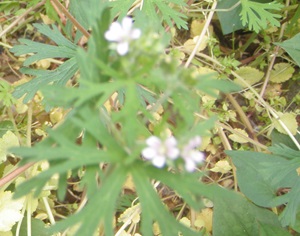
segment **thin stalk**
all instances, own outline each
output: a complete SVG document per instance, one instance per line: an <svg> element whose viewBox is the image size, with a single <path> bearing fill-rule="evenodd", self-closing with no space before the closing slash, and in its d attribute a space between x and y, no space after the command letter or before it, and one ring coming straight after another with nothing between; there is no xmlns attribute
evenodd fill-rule
<svg viewBox="0 0 300 236"><path fill-rule="evenodd" d="M184 66L186 68L188 67L195 56L198 50L198 49L202 42L210 24L213 16L214 14L214 10L215 10L217 5L217 1L214 1L211 8L212 11L209 14L206 21L202 31L193 50Z"/></svg>
<svg viewBox="0 0 300 236"><path fill-rule="evenodd" d="M75 19L61 3L57 0L51 0L51 3L55 5L60 8L60 9L74 25L75 26L82 32L85 37L89 38L90 36L90 35L84 27Z"/></svg>
<svg viewBox="0 0 300 236"><path fill-rule="evenodd" d="M268 68L267 71L265 78L265 80L262 87L260 92L260 96L263 97L267 86L271 75L271 72L272 70L276 59L279 51L280 50L280 46L277 45L274 50L271 56L272 57ZM287 22L283 23L280 29L280 33L278 39L278 41L281 41L282 37L283 37ZM286 3L286 7L289 6L290 2L290 0L287 0ZM287 16L288 12L289 11L285 11L285 16Z"/></svg>

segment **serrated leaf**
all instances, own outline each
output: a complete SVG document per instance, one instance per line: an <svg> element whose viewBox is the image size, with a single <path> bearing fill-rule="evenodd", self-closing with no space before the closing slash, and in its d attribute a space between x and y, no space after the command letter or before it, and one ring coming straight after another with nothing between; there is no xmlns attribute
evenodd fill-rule
<svg viewBox="0 0 300 236"><path fill-rule="evenodd" d="M246 66L244 67L242 67L237 70L236 73L244 79L248 84L252 85L258 82L263 78L264 74L264 73L255 68ZM242 87L244 88L246 87L244 83L242 83L239 79L235 79L234 82L238 84Z"/></svg>
<svg viewBox="0 0 300 236"><path fill-rule="evenodd" d="M23 68L22 72L26 74L33 75L37 77L33 79L26 83L19 86L15 88L13 95L18 98L22 97L25 93L26 95L23 101L26 103L32 99L37 91L41 89L43 87L53 82L59 85L65 85L68 80L75 74L78 69L78 66L76 61L75 58L71 58L56 69L52 71L39 70L35 70L27 68Z"/></svg>
<svg viewBox="0 0 300 236"><path fill-rule="evenodd" d="M274 1L269 3L263 3L247 0L241 0L242 9L240 15L242 21L242 25L244 26L248 26L249 29L254 31L257 33L262 29L266 29L269 23L271 27L272 26L275 26L280 27L280 22L275 18L281 18L280 14L271 13L270 10L275 10L279 11L282 7L282 5Z"/></svg>
<svg viewBox="0 0 300 236"><path fill-rule="evenodd" d="M292 76L295 70L290 64L286 63L279 63L275 64L273 69L271 72L270 77L270 81L274 83L281 83L286 81L290 79Z"/></svg>
<svg viewBox="0 0 300 236"><path fill-rule="evenodd" d="M298 124L296 118L297 117L296 114L292 113L284 113L278 112L280 119L290 131L293 135L295 135L297 134ZM287 133L283 128L279 122L274 117L273 122L273 124L277 131L281 132L279 133L287 134Z"/></svg>
<svg viewBox="0 0 300 236"><path fill-rule="evenodd" d="M284 41L285 42L280 43L276 43L274 44L278 45L284 49L292 58L297 64L299 67L300 65L300 43L299 45L300 39L300 33L299 33L292 38Z"/></svg>
<svg viewBox="0 0 300 236"><path fill-rule="evenodd" d="M181 0L149 0L145 1L142 1L140 7L141 11L145 13L153 22L160 22L162 18L162 20L166 22L169 26L173 26L172 20L174 21L177 27L187 29L186 15L172 8L171 3L179 8L186 5L185 1ZM126 16L127 12L132 5L135 0L117 0L115 1L111 1L110 4L112 7L112 14L115 15L120 12L120 17ZM157 14L157 9L159 10L159 14Z"/></svg>
<svg viewBox="0 0 300 236"><path fill-rule="evenodd" d="M56 46L40 43L25 39L18 40L25 45L18 45L14 46L11 50L17 56L30 53L36 53L31 56L24 61L24 66L27 66L37 61L48 58L70 58L75 56L76 52L77 46L63 36L55 25L52 26L52 30L49 25L35 24L34 25L39 31L41 33L53 40L57 45Z"/></svg>

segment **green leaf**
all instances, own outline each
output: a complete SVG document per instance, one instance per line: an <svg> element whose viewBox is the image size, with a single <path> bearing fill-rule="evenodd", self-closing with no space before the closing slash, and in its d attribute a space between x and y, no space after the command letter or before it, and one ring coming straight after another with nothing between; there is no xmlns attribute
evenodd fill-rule
<svg viewBox="0 0 300 236"><path fill-rule="evenodd" d="M217 13L222 30L223 34L228 34L240 29L243 29L244 27L240 19L239 13L240 14L242 8L240 4L229 11L217 11ZM237 4L240 0L222 0L224 1L219 1L217 7L218 10L222 9L229 9Z"/></svg>
<svg viewBox="0 0 300 236"><path fill-rule="evenodd" d="M289 159L299 158L300 156L300 151L296 148L292 148L285 144L286 143L280 142L275 142L273 146L268 149L274 154ZM290 140L291 139L286 135L283 136L287 136L287 137L284 138L287 138ZM298 138L300 138L300 135L298 135ZM280 134L279 132L278 134ZM294 147L296 147L295 145Z"/></svg>
<svg viewBox="0 0 300 236"><path fill-rule="evenodd" d="M175 219L172 215L168 212L150 183L148 177L143 168L139 167L139 168L132 169L132 175L137 191L142 208L142 224L141 229L144 236L150 235L149 236L153 235L152 230L152 223L156 221L159 225L162 235L176 235L180 232L184 235L199 235L199 233L193 231L177 221Z"/></svg>
<svg viewBox="0 0 300 236"><path fill-rule="evenodd" d="M282 8L281 4L274 1L269 3L261 3L253 1L247 0L241 0L242 9L240 15L242 21L242 25L244 26L248 26L249 29L254 31L257 33L262 29L266 29L269 23L271 27L272 26L275 26L280 27L280 22L275 18L281 18L280 14L271 13L270 10L273 10L278 11Z"/></svg>
<svg viewBox="0 0 300 236"><path fill-rule="evenodd" d="M31 233L32 235L47 236L51 236L51 235L46 227L46 226L43 221L35 218L32 218L30 219L31 223ZM27 220L26 214L22 220L22 223L20 228L19 235L27 235L28 232L27 227ZM17 225L15 225L12 229L13 234L16 235L16 231Z"/></svg>
<svg viewBox="0 0 300 236"><path fill-rule="evenodd" d="M17 56L30 53L36 53L31 56L24 61L24 66L27 66L39 60L47 58L70 58L75 56L76 52L77 46L63 36L55 25L52 25L53 30L47 25L38 24L34 24L38 31L48 37L55 42L58 46L47 45L49 44L38 43L30 40L24 39L18 40L26 45L18 45L14 46L11 50Z"/></svg>
<svg viewBox="0 0 300 236"><path fill-rule="evenodd" d="M300 197L299 199L300 191L300 178L298 177L294 185L291 190L287 195L289 196L289 202L282 213L280 214L279 219L280 219L283 226L293 225L296 223L296 219L297 213L299 209L300 205Z"/></svg>
<svg viewBox="0 0 300 236"><path fill-rule="evenodd" d="M228 191L222 189L219 193L219 197L215 197L214 205L213 222L213 232L214 236L233 235L247 235L251 236L262 235L267 235L286 236L290 235L287 230L283 229L280 224L278 220L276 215L269 210L258 207L250 202L244 197L240 194Z"/></svg>
<svg viewBox="0 0 300 236"><path fill-rule="evenodd" d="M105 172L105 177L101 179L101 185L97 191L91 196L89 196L89 203L79 212L58 223L52 227L51 232L56 232L68 228L72 225L75 225L76 223L80 223L80 226L75 235L77 236L86 235L94 235L98 226L101 221L104 225L105 235L108 236L114 236L112 224L114 213L116 206L116 202L118 198L127 174L126 168L122 166L111 166L110 171ZM97 206L97 210L95 210L95 206Z"/></svg>
<svg viewBox="0 0 300 236"><path fill-rule="evenodd" d="M182 0L148 0L146 1L142 1L140 8L142 12L149 16L150 20L155 22L163 20L170 26L172 27L173 25L172 21L174 21L177 27L187 29L187 23L184 19L186 18L185 14L180 13L177 9L173 9L175 5L179 9L187 4ZM120 12L120 18L126 16L127 12L132 5L135 0L117 0L115 1L111 1L110 4L112 7L112 14L115 15ZM159 10L159 14L157 13L157 9Z"/></svg>
<svg viewBox="0 0 300 236"><path fill-rule="evenodd" d="M300 65L300 43L299 45L300 39L300 33L299 33L292 38L284 41L285 42L279 43L274 43L284 49L291 57L297 64L299 67Z"/></svg>
<svg viewBox="0 0 300 236"><path fill-rule="evenodd" d="M72 78L72 77L78 69L78 66L76 61L75 58L71 58L56 69L54 71L34 70L27 68L23 68L25 69L21 70L22 73L36 76L36 78L31 80L30 81L15 88L13 95L18 98L22 97L25 93L26 95L23 101L26 103L32 99L37 91L41 89L43 87L49 84L54 82L56 84L61 85L65 85L68 80Z"/></svg>
<svg viewBox="0 0 300 236"><path fill-rule="evenodd" d="M277 156L268 154L245 151L227 151L226 153L232 158L233 162L237 169L237 175L239 187L244 194L257 205L265 207L273 207L286 202L286 198L277 197L276 193L279 188L288 187L292 187L298 178L295 165L287 160Z"/></svg>

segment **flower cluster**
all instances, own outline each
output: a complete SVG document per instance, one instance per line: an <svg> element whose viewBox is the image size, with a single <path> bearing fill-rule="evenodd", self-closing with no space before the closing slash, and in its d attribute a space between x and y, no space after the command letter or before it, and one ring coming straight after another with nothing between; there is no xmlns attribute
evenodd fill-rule
<svg viewBox="0 0 300 236"><path fill-rule="evenodd" d="M155 136L150 136L146 141L147 146L142 151L142 156L146 159L151 161L154 166L161 168L170 160L174 160L181 156L185 164L185 169L189 172L194 171L198 163L202 162L204 159L204 154L196 149L196 148L200 146L201 142L201 137L197 136L189 140L189 142L180 149L178 148L177 144L177 140L172 136L169 137L164 141L159 138Z"/></svg>
<svg viewBox="0 0 300 236"><path fill-rule="evenodd" d="M141 36L141 30L139 29L132 28L133 24L133 20L129 17L124 17L121 23L117 22L113 22L110 27L108 31L106 31L105 35L104 35L107 40L111 42L115 42L116 44L116 49L119 55L123 56L124 55L129 51L129 45L130 41L137 39Z"/></svg>

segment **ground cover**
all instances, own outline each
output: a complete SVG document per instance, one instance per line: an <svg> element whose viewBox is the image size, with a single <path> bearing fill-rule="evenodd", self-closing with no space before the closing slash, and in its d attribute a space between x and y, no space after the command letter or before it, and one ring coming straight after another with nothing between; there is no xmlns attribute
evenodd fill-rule
<svg viewBox="0 0 300 236"><path fill-rule="evenodd" d="M0 229L1 235L293 235L299 234L299 193L300 139L299 129L300 109L299 79L300 51L300 9L298 1L289 0L267 1L233 0L228 1L156 0L133 1L76 0L68 1L25 1L0 1L1 42L0 73Z"/></svg>

